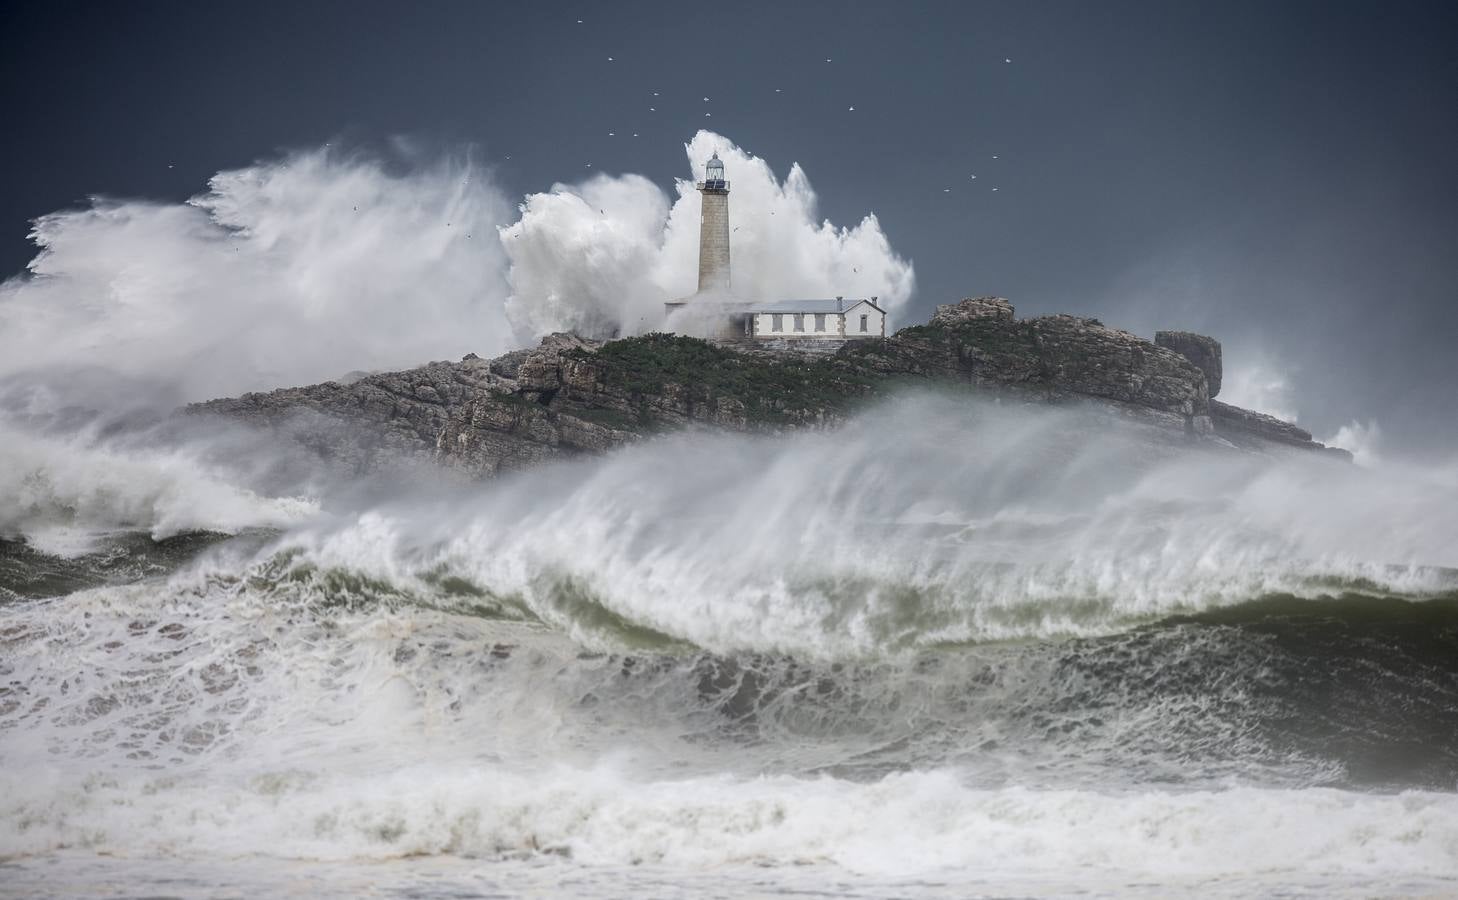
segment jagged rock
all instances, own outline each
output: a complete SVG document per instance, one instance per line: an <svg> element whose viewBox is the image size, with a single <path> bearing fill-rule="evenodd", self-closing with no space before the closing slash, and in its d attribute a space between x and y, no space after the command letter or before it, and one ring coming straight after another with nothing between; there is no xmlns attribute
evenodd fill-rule
<svg viewBox="0 0 1458 900"><path fill-rule="evenodd" d="M984 296L975 298L967 298L955 304L938 305L931 321L932 325L955 326L975 319L993 319L1011 322L1015 318L1013 305L1007 300L999 297Z"/></svg>
<svg viewBox="0 0 1458 900"><path fill-rule="evenodd" d="M590 341L567 333L555 333L543 338L539 346L527 354L518 365L515 376L519 390L541 392L553 392L561 387L561 355L563 351L598 345L599 342Z"/></svg>
<svg viewBox="0 0 1458 900"><path fill-rule="evenodd" d="M853 413L857 405L919 379L1032 402L1099 401L1178 440L1201 441L1213 446L1263 450L1270 445L1322 449L1294 424L1208 400L1209 375L1183 353L1085 318L1062 315L1016 320L1010 303L1000 298L974 298L939 308L931 323L902 329L890 338L850 341L833 354L782 352L659 334L602 343L566 334L549 335L536 347L484 361L470 354L459 363L438 362L401 372L369 375L352 384L327 383L195 404L187 413L223 415L275 430L349 471L362 472L430 460L479 478L566 455L603 452L666 429L700 426L747 432L834 426Z"/></svg>
<svg viewBox="0 0 1458 900"><path fill-rule="evenodd" d="M1253 439L1262 440L1317 449L1327 449L1319 444L1314 444L1310 433L1293 424L1269 415L1237 407L1218 401L1211 401L1210 406L1211 415L1217 432L1238 444Z"/></svg>
<svg viewBox="0 0 1458 900"><path fill-rule="evenodd" d="M1222 355L1220 342L1213 338L1189 332L1177 331L1157 331L1155 337L1155 343L1179 353L1196 365L1206 376L1209 399L1217 396L1221 387L1222 375Z"/></svg>
<svg viewBox="0 0 1458 900"><path fill-rule="evenodd" d="M850 345L842 353L872 357L871 366L880 373L966 378L983 385L1016 385L1036 389L1053 397L1080 394L1139 405L1188 418L1207 415L1204 378L1197 368L1182 356L1129 333L1105 327L1098 320L1060 315L1017 321L998 314L976 315L979 301L974 300L953 306L970 314L935 317L929 325L906 328L879 345Z"/></svg>
<svg viewBox="0 0 1458 900"><path fill-rule="evenodd" d="M1034 318L1030 323L1047 377L1064 390L1141 405L1189 417L1207 414L1208 400L1203 376L1191 362L1177 353L1161 348L1128 332L1107 328L1096 320L1063 315Z"/></svg>

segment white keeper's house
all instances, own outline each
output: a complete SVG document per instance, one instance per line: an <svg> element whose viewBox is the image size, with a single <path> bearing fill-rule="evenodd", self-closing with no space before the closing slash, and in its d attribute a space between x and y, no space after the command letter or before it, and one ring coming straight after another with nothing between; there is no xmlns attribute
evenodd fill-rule
<svg viewBox="0 0 1458 900"><path fill-rule="evenodd" d="M700 235L698 290L694 295L664 303L668 330L723 340L776 341L809 348L819 344L828 350L849 339L883 338L886 333L886 313L877 303L878 297L789 300L757 302L735 296L731 289L728 200L730 184L725 175L723 163L715 153L706 164L706 178L696 186L703 198Z"/></svg>
<svg viewBox="0 0 1458 900"><path fill-rule="evenodd" d="M837 297L833 299L789 300L750 306L747 321L748 336L766 338L846 339L851 338L885 337L886 314L876 303L877 298L855 299Z"/></svg>

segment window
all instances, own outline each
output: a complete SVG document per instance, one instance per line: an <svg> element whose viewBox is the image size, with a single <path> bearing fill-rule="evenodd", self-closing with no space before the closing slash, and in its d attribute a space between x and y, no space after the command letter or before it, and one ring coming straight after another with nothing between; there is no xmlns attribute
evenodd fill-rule
<svg viewBox="0 0 1458 900"><path fill-rule="evenodd" d="M794 320L794 331L799 332L804 332L804 314L794 314L793 318Z"/></svg>
<svg viewBox="0 0 1458 900"><path fill-rule="evenodd" d="M781 314L772 314L772 323L771 332L779 332L783 331L783 325L782 321L783 317Z"/></svg>
<svg viewBox="0 0 1458 900"><path fill-rule="evenodd" d="M825 320L826 318L825 314L815 314L814 318L815 330L817 332L824 332L826 324Z"/></svg>
<svg viewBox="0 0 1458 900"><path fill-rule="evenodd" d="M869 331L868 324L869 316L864 314L860 316L860 331L864 333Z"/></svg>

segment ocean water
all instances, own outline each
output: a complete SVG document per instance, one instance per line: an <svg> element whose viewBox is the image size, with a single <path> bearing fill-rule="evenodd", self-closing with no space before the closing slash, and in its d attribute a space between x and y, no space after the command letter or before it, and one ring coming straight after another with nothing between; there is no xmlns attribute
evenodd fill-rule
<svg viewBox="0 0 1458 900"><path fill-rule="evenodd" d="M0 894L19 896L1079 896L1444 896L1458 893L1458 477L1441 467L1368 470L1311 457L1271 460L1182 450L1105 416L922 399L877 412L835 432L755 439L689 433L476 485L406 481L369 490L174 446L164 453L133 440L27 437L0 489Z"/></svg>

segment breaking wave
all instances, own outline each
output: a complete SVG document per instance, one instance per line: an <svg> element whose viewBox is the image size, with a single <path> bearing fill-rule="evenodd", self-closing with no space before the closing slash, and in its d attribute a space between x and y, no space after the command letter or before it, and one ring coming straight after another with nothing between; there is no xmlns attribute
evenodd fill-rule
<svg viewBox="0 0 1458 900"><path fill-rule="evenodd" d="M578 874L587 893L618 894L655 868L715 867L726 893L755 894L762 867L870 879L894 893L1019 884L1033 872L1099 893L1118 893L1134 879L1200 894L1237 884L1255 893L1304 884L1317 896L1374 884L1440 890L1458 871L1458 582L1453 485L1419 470L1196 453L1096 411L1034 409L931 396L872 411L840 431L758 439L686 434L651 440L608 457L549 466L473 487L368 498L331 494L297 508L281 494L218 493L232 470L155 455L118 464L119 445L102 439L74 452L71 490L122 464L123 483L147 498L148 478L200 471L201 489L117 505L69 503L71 527L93 526L98 547L63 560L30 544L0 542L0 758L0 853L29 878L31 861L77 852L100 859L411 861L402 891L421 856ZM115 529L171 534L191 524L240 537L178 535L160 543Z"/></svg>

